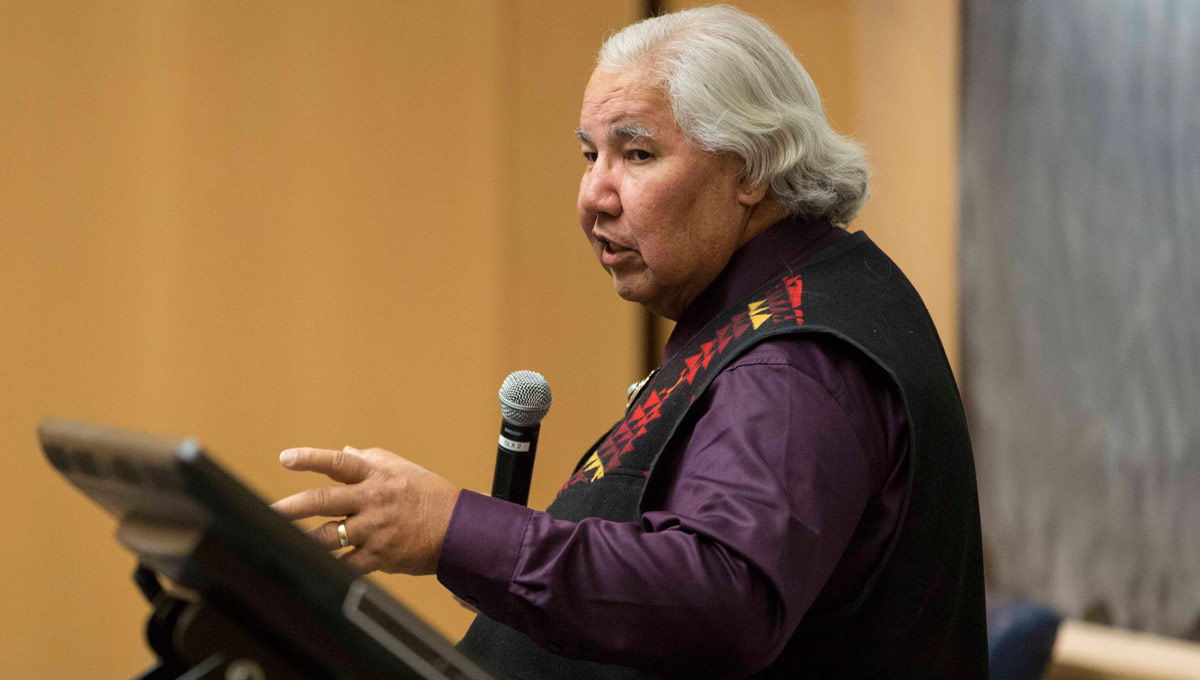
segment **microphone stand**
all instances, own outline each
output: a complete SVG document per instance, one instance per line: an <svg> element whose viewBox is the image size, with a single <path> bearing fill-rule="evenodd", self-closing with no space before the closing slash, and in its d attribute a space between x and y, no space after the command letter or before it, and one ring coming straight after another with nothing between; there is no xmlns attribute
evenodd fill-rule
<svg viewBox="0 0 1200 680"><path fill-rule="evenodd" d="M328 676L303 669L288 661L266 642L215 606L201 599L192 599L169 592L163 588L156 572L140 562L132 575L135 583L154 609L147 623L146 636L148 644L158 657L156 664L133 680L273 680L277 678L295 678L299 680L326 680Z"/></svg>

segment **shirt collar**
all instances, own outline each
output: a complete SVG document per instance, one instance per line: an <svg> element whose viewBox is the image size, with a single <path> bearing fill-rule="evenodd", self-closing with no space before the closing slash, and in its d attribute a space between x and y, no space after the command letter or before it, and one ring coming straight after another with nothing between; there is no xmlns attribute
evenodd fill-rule
<svg viewBox="0 0 1200 680"><path fill-rule="evenodd" d="M680 349L715 316L752 292L774 274L782 270L790 263L802 258L806 260L847 235L843 229L835 227L824 218L807 218L800 216L789 216L760 233L735 252L726 266L713 282L685 308L667 342L664 353L668 358Z"/></svg>

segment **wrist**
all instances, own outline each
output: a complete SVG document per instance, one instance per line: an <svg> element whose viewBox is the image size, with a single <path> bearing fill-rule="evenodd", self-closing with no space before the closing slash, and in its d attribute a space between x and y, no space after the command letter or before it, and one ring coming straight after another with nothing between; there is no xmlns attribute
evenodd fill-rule
<svg viewBox="0 0 1200 680"><path fill-rule="evenodd" d="M432 539L432 559L424 571L425 574L432 574L436 572L449 527L462 490L447 483L447 488L437 494L438 498L432 505L430 524L433 532Z"/></svg>

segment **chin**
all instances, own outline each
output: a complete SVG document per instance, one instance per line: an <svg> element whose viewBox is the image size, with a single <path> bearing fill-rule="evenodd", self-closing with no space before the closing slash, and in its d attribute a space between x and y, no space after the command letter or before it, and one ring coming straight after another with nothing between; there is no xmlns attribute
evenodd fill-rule
<svg viewBox="0 0 1200 680"><path fill-rule="evenodd" d="M623 285L614 278L614 288L619 297L626 301L638 304L653 314L672 320L676 320L677 316L672 316L668 310L664 310L659 304L660 300L657 296L651 294L643 288L627 284Z"/></svg>
<svg viewBox="0 0 1200 680"><path fill-rule="evenodd" d="M646 304L652 296L649 296L644 286L638 285L639 282L627 280L613 274L613 283L615 292L624 300L641 304Z"/></svg>
<svg viewBox="0 0 1200 680"><path fill-rule="evenodd" d="M635 288L627 285L623 285L614 278L614 289L618 296L629 302L642 303L643 299Z"/></svg>

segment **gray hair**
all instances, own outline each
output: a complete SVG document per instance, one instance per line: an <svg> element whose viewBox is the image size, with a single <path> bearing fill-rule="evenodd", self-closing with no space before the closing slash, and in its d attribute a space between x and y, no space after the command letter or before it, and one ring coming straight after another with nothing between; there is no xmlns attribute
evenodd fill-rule
<svg viewBox="0 0 1200 680"><path fill-rule="evenodd" d="M868 167L860 145L830 129L813 81L783 41L765 23L731 6L717 6L686 10L647 19L626 27L606 40L597 58L597 68L608 72L642 68L661 81L681 130L697 147L710 152L734 152L745 162L744 177L753 185L769 184L769 193L791 214L826 217L837 225L852 221L868 195Z"/></svg>

